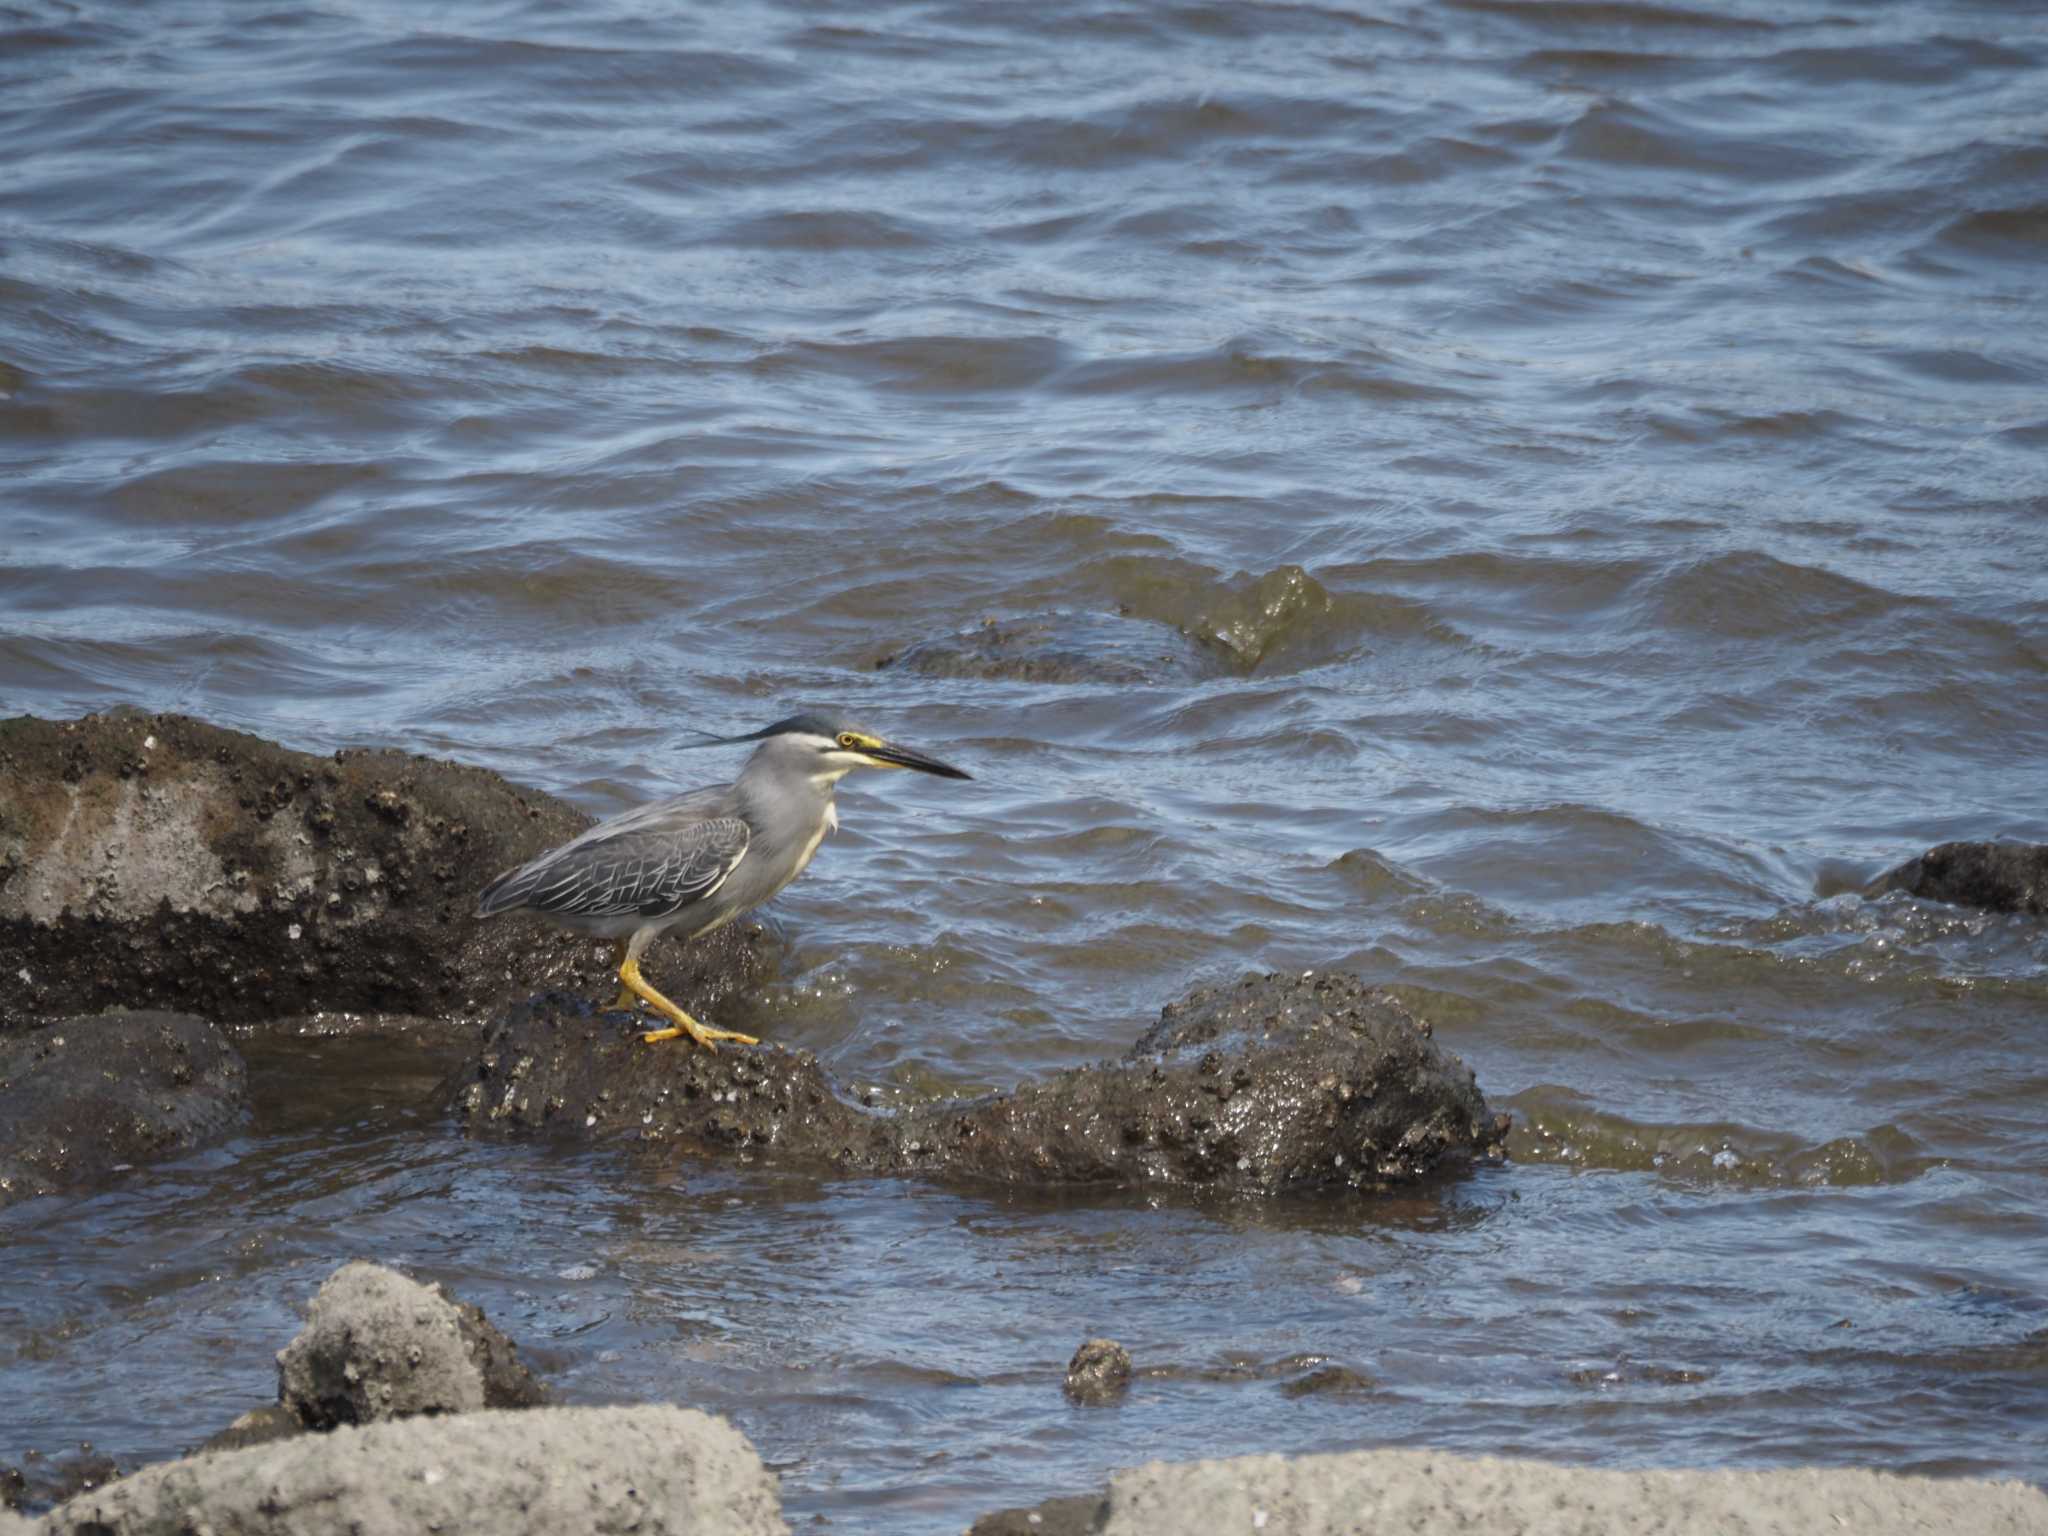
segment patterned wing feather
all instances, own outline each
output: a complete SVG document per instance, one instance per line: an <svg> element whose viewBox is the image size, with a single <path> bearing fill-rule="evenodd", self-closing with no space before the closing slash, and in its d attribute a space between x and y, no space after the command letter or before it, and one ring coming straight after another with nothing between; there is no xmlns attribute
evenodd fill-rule
<svg viewBox="0 0 2048 1536"><path fill-rule="evenodd" d="M627 826L582 838L503 876L483 893L477 910L484 916L515 909L583 917L662 916L715 893L744 855L750 837L746 823L735 817L715 817L676 828L653 825Z"/></svg>

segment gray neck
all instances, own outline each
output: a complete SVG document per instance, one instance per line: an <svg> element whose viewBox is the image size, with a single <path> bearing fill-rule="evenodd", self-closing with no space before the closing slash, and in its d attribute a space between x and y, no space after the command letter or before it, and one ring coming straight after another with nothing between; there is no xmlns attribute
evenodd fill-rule
<svg viewBox="0 0 2048 1536"><path fill-rule="evenodd" d="M846 769L823 769L813 748L800 741L779 737L763 742L752 755L735 786L746 802L756 826L778 840L807 840L825 818L833 802L837 782Z"/></svg>

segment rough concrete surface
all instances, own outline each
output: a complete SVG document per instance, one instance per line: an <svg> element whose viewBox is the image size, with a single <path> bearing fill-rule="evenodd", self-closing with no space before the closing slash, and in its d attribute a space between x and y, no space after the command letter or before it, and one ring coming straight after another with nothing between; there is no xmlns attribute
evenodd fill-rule
<svg viewBox="0 0 2048 1536"><path fill-rule="evenodd" d="M1981 842L1952 842L1935 846L1879 877L1864 889L1867 896L1900 891L1934 901L2048 917L2048 845Z"/></svg>
<svg viewBox="0 0 2048 1536"><path fill-rule="evenodd" d="M575 1139L623 1137L877 1173L913 1173L1030 1185L1175 1185L1249 1194L1325 1189L1383 1189L1497 1154L1508 1123L1489 1112L1468 1068L1430 1041L1428 1027L1389 996L1345 975L1250 977L1235 988L1199 990L1172 1007L1125 1059L1062 1071L1010 1093L880 1114L848 1101L810 1053L772 1046L704 1051L641 1043L636 1021L557 994L515 1003L450 1085L454 1111L470 1134L553 1134Z"/></svg>
<svg viewBox="0 0 2048 1536"><path fill-rule="evenodd" d="M725 1421L669 1405L605 1408L547 1408L348 1427L241 1450L205 1454L151 1468L61 1505L33 1528L40 1536L257 1536L438 1536L663 1536L667 1533L785 1536L777 1483L747 1441Z"/></svg>
<svg viewBox="0 0 2048 1536"><path fill-rule="evenodd" d="M121 1169L194 1149L226 1134L244 1115L247 1088L244 1062L217 1026L202 1019L159 1011L66 1020L12 1037L0 1033L0 1208L22 1199L104 1179Z"/></svg>
<svg viewBox="0 0 2048 1536"><path fill-rule="evenodd" d="M442 1292L390 1269L356 1260L338 1269L313 1298L304 1330L278 1355L279 1403L311 1429L418 1415L533 1406L542 1401L541 1387L517 1360L513 1345L473 1307L456 1304Z"/></svg>
<svg viewBox="0 0 2048 1536"><path fill-rule="evenodd" d="M1297 1457L1261 1456L1183 1464L1154 1463L1115 1475L1096 1530L1103 1536L1160 1536L1180 1532L1282 1536L1357 1536L1394 1531L1407 1536L1609 1536L1720 1536L1812 1536L1815 1532L1850 1531L1862 1536L1953 1531L1979 1536L2041 1536L2048 1528L2048 1494L2022 1483L1903 1478L1861 1470L1687 1471L1605 1471L1522 1460L1460 1457L1410 1449Z"/></svg>
<svg viewBox="0 0 2048 1536"><path fill-rule="evenodd" d="M318 757L179 715L116 714L63 722L22 717L0 722L0 1031L113 1006L175 1008L226 1023L334 1011L484 1018L510 999L553 984L608 995L617 987L596 944L525 921L477 921L473 897L492 876L584 830L590 819L568 805L479 769L394 751L349 750ZM647 966L685 1006L706 1008L772 969L773 949L757 925L738 924L700 941L658 945Z"/></svg>

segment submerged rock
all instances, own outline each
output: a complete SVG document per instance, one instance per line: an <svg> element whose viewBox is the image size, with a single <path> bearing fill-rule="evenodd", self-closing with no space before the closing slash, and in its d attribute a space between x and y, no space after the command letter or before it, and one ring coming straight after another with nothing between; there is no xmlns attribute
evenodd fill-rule
<svg viewBox="0 0 2048 1536"><path fill-rule="evenodd" d="M305 1329L278 1355L279 1403L308 1429L321 1429L417 1415L534 1406L544 1401L540 1385L518 1360L514 1346L473 1307L455 1303L443 1292L379 1265L357 1260L343 1266L323 1285L311 1304Z"/></svg>
<svg viewBox="0 0 2048 1536"><path fill-rule="evenodd" d="M1357 1396L1369 1394L1376 1388L1371 1376L1352 1368L1340 1365L1324 1365L1282 1384L1279 1390L1284 1397L1295 1399L1317 1396Z"/></svg>
<svg viewBox="0 0 2048 1536"><path fill-rule="evenodd" d="M245 1113L247 1084L243 1061L217 1026L202 1019L172 1013L146 1012L71 1019L0 1041L0 1208L26 1198L101 1180L122 1169L196 1149L225 1135Z"/></svg>
<svg viewBox="0 0 2048 1536"><path fill-rule="evenodd" d="M1114 1340L1095 1338L1084 1341L1069 1362L1062 1384L1063 1394L1076 1403L1096 1405L1114 1401L1128 1389L1132 1371L1131 1357L1125 1348Z"/></svg>
<svg viewBox="0 0 2048 1536"><path fill-rule="evenodd" d="M614 985L598 945L524 921L477 921L474 895L494 874L580 832L591 820L568 805L475 768L392 751L349 750L319 757L177 715L122 715L58 722L25 717L0 722L0 1032L42 1018L112 1006L173 1008L227 1023L338 1010L440 1017L494 1012L505 1000L549 985L603 990ZM736 925L700 942L662 947L650 966L675 995L703 1008L760 978L770 961L758 927Z"/></svg>
<svg viewBox="0 0 2048 1536"><path fill-rule="evenodd" d="M348 1533L444 1532L444 1536L555 1536L563 1531L612 1536L719 1532L723 1536L786 1536L776 1479L740 1433L721 1420L668 1404L602 1408L544 1408L516 1413L486 1411L439 1419L373 1424L158 1465L61 1505L34 1528L42 1536L182 1536L195 1531L235 1532L240 1536L344 1536Z"/></svg>
<svg viewBox="0 0 2048 1536"><path fill-rule="evenodd" d="M916 643L875 663L878 669L896 667L931 677L1047 683L1139 686L1205 680L1231 673L1235 660L1230 651L1149 619L1073 611L989 621L968 631Z"/></svg>
<svg viewBox="0 0 2048 1536"><path fill-rule="evenodd" d="M1043 1187L1111 1183L1184 1186L1254 1194L1320 1189L1381 1189L1424 1176L1442 1166L1497 1155L1508 1123L1490 1114L1469 1069L1429 1040L1429 1028L1389 996L1347 975L1251 977L1235 988L1198 990L1171 1007L1123 1060L1065 1070L1009 1093L882 1114L849 1102L809 1053L775 1046L708 1052L643 1045L638 1020L554 993L516 1004L488 1031L478 1055L454 1077L451 1106L470 1134L553 1134L578 1139L624 1137L878 1173L919 1173Z"/></svg>
<svg viewBox="0 0 2048 1536"><path fill-rule="evenodd" d="M1878 877L1865 888L1864 895L1875 896L1897 891L1940 902L2048 917L2048 845L2012 843L1954 842L1942 844Z"/></svg>

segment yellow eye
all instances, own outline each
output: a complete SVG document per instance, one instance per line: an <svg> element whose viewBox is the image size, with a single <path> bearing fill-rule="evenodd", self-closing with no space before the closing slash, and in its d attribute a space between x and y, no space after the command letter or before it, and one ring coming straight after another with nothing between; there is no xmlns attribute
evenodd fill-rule
<svg viewBox="0 0 2048 1536"><path fill-rule="evenodd" d="M842 749L855 750L859 744L859 739L855 734L849 732L840 734L838 738L838 744Z"/></svg>

